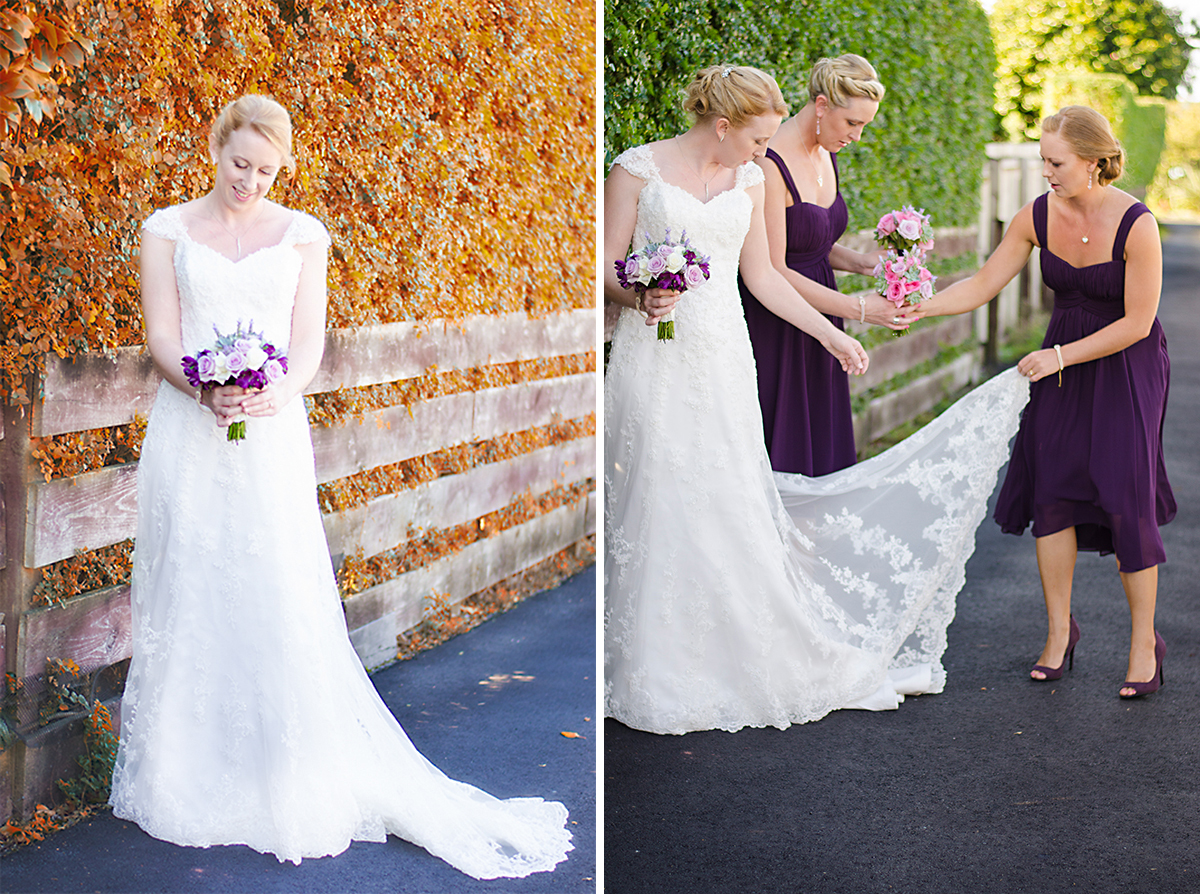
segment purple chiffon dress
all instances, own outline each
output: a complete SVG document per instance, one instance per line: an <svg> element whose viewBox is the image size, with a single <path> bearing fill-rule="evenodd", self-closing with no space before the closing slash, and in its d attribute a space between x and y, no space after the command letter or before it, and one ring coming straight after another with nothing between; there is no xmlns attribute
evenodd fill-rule
<svg viewBox="0 0 1200 894"><path fill-rule="evenodd" d="M739 286L757 369L758 391L767 449L773 470L817 477L854 465L856 459L848 376L835 358L815 339L772 313L753 296L739 278ZM786 209L786 266L820 284L836 290L835 278L829 259L830 249L846 230L849 214L839 190L829 208L804 202L783 159L769 148L765 155L778 166L794 203ZM828 316L836 327L843 329L842 319ZM836 177L838 161L832 156Z"/></svg>
<svg viewBox="0 0 1200 894"><path fill-rule="evenodd" d="M1116 554L1122 572L1136 572L1159 564L1165 557L1159 526L1172 520L1177 508L1165 471L1162 448L1162 429L1169 384L1169 361L1164 333L1157 318L1148 336L1120 352L1063 370L1061 388L1056 374L1033 383L994 516L1006 533L1021 534L1031 520L1036 538L1075 526L1079 549ZM1047 198L1045 194L1034 201L1033 216L1044 282L1055 291L1055 304L1042 347L1069 343L1095 332L1124 315L1125 241L1135 220L1149 209L1139 202L1127 210L1118 229L1110 261L1076 269L1049 250L1047 239Z"/></svg>

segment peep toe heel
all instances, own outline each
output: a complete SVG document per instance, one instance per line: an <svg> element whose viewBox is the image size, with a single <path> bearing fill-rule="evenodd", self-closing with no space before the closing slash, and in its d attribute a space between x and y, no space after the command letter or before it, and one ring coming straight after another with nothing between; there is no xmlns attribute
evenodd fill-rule
<svg viewBox="0 0 1200 894"><path fill-rule="evenodd" d="M1075 648L1081 636L1081 631L1072 614L1070 620L1068 647L1062 664L1056 668L1052 668L1040 665L1034 665L1030 672L1039 671L1046 676L1040 678L1031 676L1030 679L1035 682L1046 682L1060 679L1063 675L1065 669L1073 669L1073 657Z"/></svg>
<svg viewBox="0 0 1200 894"><path fill-rule="evenodd" d="M1127 695L1119 691L1119 696L1123 699L1135 698L1150 694L1158 690L1164 683L1164 676L1163 667L1166 649L1165 641L1155 630L1155 654L1156 666L1155 673L1151 680L1146 682L1126 681L1120 689L1128 688L1136 691Z"/></svg>

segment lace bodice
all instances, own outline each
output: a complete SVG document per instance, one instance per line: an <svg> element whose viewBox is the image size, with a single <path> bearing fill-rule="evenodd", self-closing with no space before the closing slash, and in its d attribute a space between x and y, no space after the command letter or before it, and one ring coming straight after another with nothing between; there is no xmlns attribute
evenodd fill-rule
<svg viewBox="0 0 1200 894"><path fill-rule="evenodd" d="M639 195L633 246L635 250L649 242L661 241L669 228L674 238L679 238L683 230L697 250L711 257L709 280L686 293L675 311L677 336L686 333L689 338L718 339L730 325L744 325L736 284L739 257L744 239L748 231L753 205L745 190L763 181L762 171L751 162L736 170L735 186L703 202L685 190L662 180L649 146L640 146L620 154L613 163L646 183ZM634 317L636 312L630 311L623 316Z"/></svg>
<svg viewBox="0 0 1200 894"><path fill-rule="evenodd" d="M174 265L181 306L182 344L185 354L193 354L212 345L214 338L213 325L223 334L235 331L239 321L261 331L269 342L286 352L290 337L293 304L303 261L294 246L311 243L330 243L324 224L309 215L296 210L282 238L277 244L260 249L234 261L207 246L191 239L178 205L155 211L143 226L151 234L175 242Z"/></svg>

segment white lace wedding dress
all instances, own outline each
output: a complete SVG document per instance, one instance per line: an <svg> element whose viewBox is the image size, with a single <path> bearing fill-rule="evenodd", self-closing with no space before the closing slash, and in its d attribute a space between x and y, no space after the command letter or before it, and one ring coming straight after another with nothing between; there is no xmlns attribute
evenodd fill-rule
<svg viewBox="0 0 1200 894"><path fill-rule="evenodd" d="M340 853L353 839L383 841L388 832L409 840L476 878L519 876L552 869L572 849L564 805L535 798L501 800L445 776L415 749L372 685L348 639L316 501L313 454L303 402L297 398L275 417L248 419L245 441L231 445L210 412L164 382L153 407L139 465L139 511L132 594L134 618L133 659L122 706L120 746L111 799L116 814L158 838L185 845L243 844L291 861ZM144 228L175 243L174 263L182 310L182 344L187 354L212 346L215 325L223 334L251 321L273 344L286 350L301 261L294 245L329 241L324 226L297 212L281 243L233 262L190 238L177 207L154 213Z"/></svg>
<svg viewBox="0 0 1200 894"><path fill-rule="evenodd" d="M634 248L685 228L694 247L712 256L710 280L686 293L675 310L675 340L661 343L637 312L622 310L605 378L605 714L642 731L676 734L697 730L790 725L817 719L838 708L894 709L906 694L941 691L946 680L940 659L974 537L1028 396L1028 383L1012 369L981 386L905 442L863 463L818 479L772 472L765 452L752 353L736 283L738 260L753 206L745 190L763 179L753 163L738 168L735 187L704 202L661 179L648 146L625 152L614 162L646 183L639 196Z"/></svg>

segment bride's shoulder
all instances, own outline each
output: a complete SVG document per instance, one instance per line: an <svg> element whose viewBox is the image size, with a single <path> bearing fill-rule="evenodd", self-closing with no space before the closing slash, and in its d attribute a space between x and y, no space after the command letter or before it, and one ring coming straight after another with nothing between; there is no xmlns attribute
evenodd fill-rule
<svg viewBox="0 0 1200 894"><path fill-rule="evenodd" d="M176 241L186 234L186 226L184 220L184 211L194 202L189 202L161 208L155 211L143 222L142 229L149 234L172 241Z"/></svg>
<svg viewBox="0 0 1200 894"><path fill-rule="evenodd" d="M751 161L741 165L736 169L735 180L736 187L744 190L763 183L765 179L765 175L763 169L756 162Z"/></svg>
<svg viewBox="0 0 1200 894"><path fill-rule="evenodd" d="M314 243L319 243L327 247L330 243L331 238L325 225L317 218L303 211L292 209L284 209L292 216L286 232L286 241L292 244L299 245Z"/></svg>
<svg viewBox="0 0 1200 894"><path fill-rule="evenodd" d="M644 181L650 181L659 177L658 167L655 161L654 149L661 143L644 144L626 150L618 155L612 163L612 167L620 167L628 173Z"/></svg>

